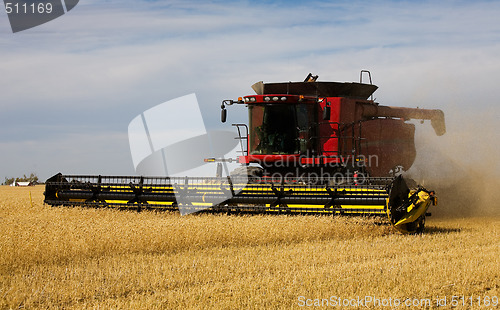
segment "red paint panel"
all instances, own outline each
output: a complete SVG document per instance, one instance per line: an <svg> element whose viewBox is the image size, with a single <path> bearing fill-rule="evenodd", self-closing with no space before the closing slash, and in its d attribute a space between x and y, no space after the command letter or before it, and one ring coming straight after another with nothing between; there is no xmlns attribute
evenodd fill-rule
<svg viewBox="0 0 500 310"><path fill-rule="evenodd" d="M338 123L340 122L340 118L342 106L342 98L336 97L328 97L323 100L323 102L319 103L320 108L318 110L319 130L319 150L321 155L330 156L338 155L338 136L337 138ZM328 103L330 106L331 112L329 121L323 121L323 110Z"/></svg>
<svg viewBox="0 0 500 310"><path fill-rule="evenodd" d="M364 138L361 143L361 150L367 161L368 167L373 176L383 176L387 175L389 171L397 166L402 166L405 170L411 168L416 156L416 151L414 141L415 125L406 123L402 120L398 119L375 119L373 120L362 122L362 134Z"/></svg>

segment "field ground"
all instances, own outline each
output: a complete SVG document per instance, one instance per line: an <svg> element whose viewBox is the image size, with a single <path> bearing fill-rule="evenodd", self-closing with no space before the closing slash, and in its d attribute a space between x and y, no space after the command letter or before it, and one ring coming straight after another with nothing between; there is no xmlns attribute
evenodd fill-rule
<svg viewBox="0 0 500 310"><path fill-rule="evenodd" d="M67 309L285 309L317 308L309 305L320 304L339 309L399 308L404 309L436 308L439 300L443 306L438 309L451 309L454 302L460 304L453 309L491 309L500 294L500 217L443 218L433 216L427 220L427 231L421 235L401 235L378 219L318 216L251 216L195 215L182 217L174 213L132 212L103 209L55 208L43 205L43 187L17 188L0 186L0 309L62 308ZM344 307L333 307L340 302Z"/></svg>

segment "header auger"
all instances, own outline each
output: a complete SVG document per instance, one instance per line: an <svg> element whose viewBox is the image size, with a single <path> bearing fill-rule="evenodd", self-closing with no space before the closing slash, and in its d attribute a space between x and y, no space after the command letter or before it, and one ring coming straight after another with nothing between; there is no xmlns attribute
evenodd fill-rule
<svg viewBox="0 0 500 310"><path fill-rule="evenodd" d="M221 120L227 121L227 106L235 104L247 106L249 113L249 124L232 124L237 127L242 148L237 160L242 165L227 177L199 178L187 178L132 176L81 176L57 174L46 181L45 203L52 205L76 205L80 206L161 209L218 212L272 213L354 214L383 215L401 232L415 232L423 230L428 208L437 201L434 193L395 174L410 168L416 156L414 141L415 125L405 122L410 119L430 120L437 135L445 134L444 113L440 110L381 106L373 100L372 94L378 87L370 83L317 82L318 77L309 74L303 82L266 83L258 82L252 86L256 94L233 100L223 100ZM206 161L225 161L213 158Z"/></svg>

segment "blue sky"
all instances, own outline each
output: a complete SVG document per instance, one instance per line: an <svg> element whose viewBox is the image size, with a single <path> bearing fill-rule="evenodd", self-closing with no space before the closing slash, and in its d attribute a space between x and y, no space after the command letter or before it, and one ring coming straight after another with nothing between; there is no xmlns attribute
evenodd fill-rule
<svg viewBox="0 0 500 310"><path fill-rule="evenodd" d="M375 94L376 100L385 105L443 109L447 117L448 133L442 137L432 137L429 123L418 127L417 139L422 150L432 150L450 157L461 166L487 162L491 153L498 154L499 133L494 127L499 120L497 75L500 70L500 2L494 1L209 1L81 1L71 12L46 24L18 33L12 34L5 11L0 13L0 149L0 179L34 172L44 179L60 171L69 174L134 174L127 136L127 126L136 115L158 104L193 92L197 95L207 128L225 128L219 122L220 101L253 93L250 87L256 81L300 81L310 72L320 75L320 80L358 81L360 69L369 69L379 89ZM230 107L229 123L246 122L246 111L242 108ZM499 170L496 161L486 166Z"/></svg>

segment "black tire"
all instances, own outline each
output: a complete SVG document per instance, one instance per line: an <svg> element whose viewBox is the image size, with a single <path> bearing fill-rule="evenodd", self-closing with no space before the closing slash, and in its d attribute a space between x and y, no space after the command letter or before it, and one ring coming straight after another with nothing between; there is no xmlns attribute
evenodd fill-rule
<svg viewBox="0 0 500 310"><path fill-rule="evenodd" d="M231 178L239 178L243 177L252 178L262 177L263 173L263 168L254 166L242 166L233 170L230 174Z"/></svg>
<svg viewBox="0 0 500 310"><path fill-rule="evenodd" d="M423 215L414 222L406 224L406 229L409 233L416 234L420 234L424 232L425 226L425 216Z"/></svg>
<svg viewBox="0 0 500 310"><path fill-rule="evenodd" d="M416 231L414 231L418 234L420 234L424 232L425 228L425 215L423 215L418 222Z"/></svg>

